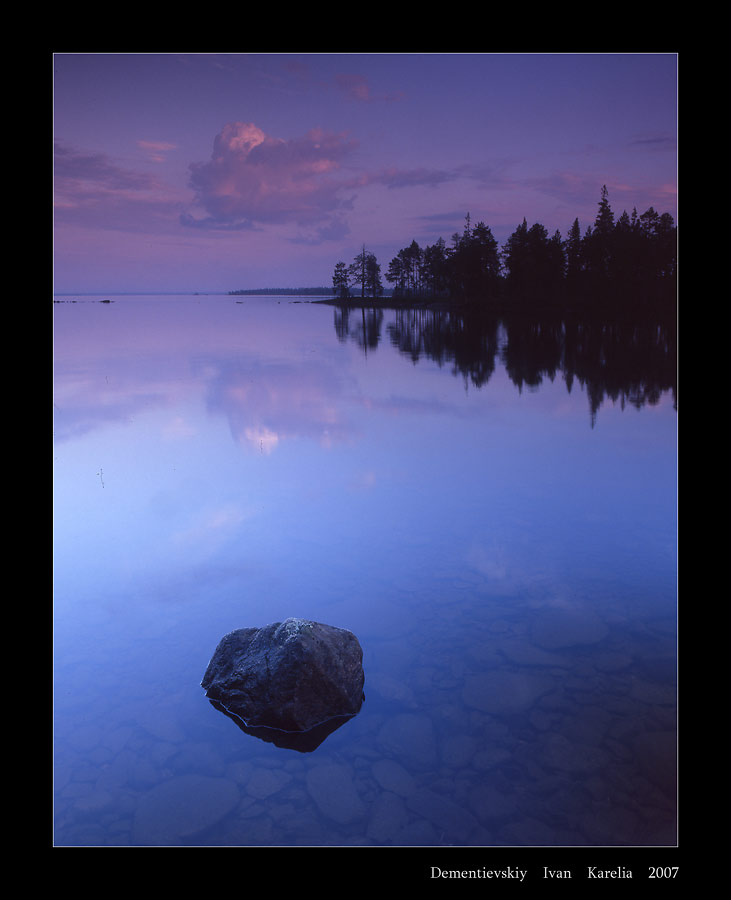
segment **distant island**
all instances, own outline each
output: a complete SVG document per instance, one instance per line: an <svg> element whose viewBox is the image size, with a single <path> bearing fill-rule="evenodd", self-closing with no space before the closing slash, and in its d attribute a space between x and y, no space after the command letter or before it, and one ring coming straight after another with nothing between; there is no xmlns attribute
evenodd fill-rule
<svg viewBox="0 0 731 900"><path fill-rule="evenodd" d="M246 295L250 296L259 295L284 296L332 296L333 292L332 286L322 286L318 287L277 288L244 289L229 291L228 295Z"/></svg>

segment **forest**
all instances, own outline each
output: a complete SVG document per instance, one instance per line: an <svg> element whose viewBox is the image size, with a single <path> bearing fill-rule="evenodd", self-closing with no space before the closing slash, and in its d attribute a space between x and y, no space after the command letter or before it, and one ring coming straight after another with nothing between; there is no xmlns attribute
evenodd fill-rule
<svg viewBox="0 0 731 900"><path fill-rule="evenodd" d="M481 221L473 225L468 212L463 231L452 235L450 246L440 237L434 245L422 247L414 240L391 260L383 276L378 259L364 247L350 265L338 261L333 272L333 293L340 302L374 300L384 294L382 277L393 286L393 299L416 304L434 300L463 307L476 306L502 312L546 312L609 313L676 317L677 228L670 213L659 214L652 206L642 214L624 211L616 219L610 205L607 188L603 186L595 220L583 233L577 217L564 236L557 230L552 236L540 222L529 227L525 218L500 248L489 227Z"/></svg>

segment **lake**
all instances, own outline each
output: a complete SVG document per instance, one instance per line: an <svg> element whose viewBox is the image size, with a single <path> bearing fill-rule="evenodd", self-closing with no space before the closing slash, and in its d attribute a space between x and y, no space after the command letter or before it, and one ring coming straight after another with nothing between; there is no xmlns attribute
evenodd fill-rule
<svg viewBox="0 0 731 900"><path fill-rule="evenodd" d="M574 323L520 324L421 310L340 308L294 297L101 295L58 299L54 306L54 846L481 846L485 847L668 846L676 845L677 433L674 341L659 329L596 329ZM278 746L243 731L207 699L200 680L221 637L234 629L278 623L291 615L350 629L364 648L365 700L360 711L310 752Z"/></svg>

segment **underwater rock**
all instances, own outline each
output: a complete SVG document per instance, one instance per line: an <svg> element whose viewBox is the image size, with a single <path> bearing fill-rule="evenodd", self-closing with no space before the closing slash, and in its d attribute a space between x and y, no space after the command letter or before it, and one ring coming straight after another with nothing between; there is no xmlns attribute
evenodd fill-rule
<svg viewBox="0 0 731 900"><path fill-rule="evenodd" d="M215 824L235 808L240 799L240 792L236 784L229 779L187 774L163 781L140 797L134 817L132 836L134 845L180 845Z"/></svg>
<svg viewBox="0 0 731 900"><path fill-rule="evenodd" d="M305 732L334 718L356 715L363 701L364 673L362 667L362 649L355 635L348 630L299 618L290 618L258 628L242 628L221 638L201 682L208 698L239 718L250 728L276 729L287 732Z"/></svg>
<svg viewBox="0 0 731 900"><path fill-rule="evenodd" d="M468 706L493 715L512 715L529 709L539 697L549 692L554 686L554 681L546 676L531 672L493 671L466 677L462 694L463 701Z"/></svg>
<svg viewBox="0 0 731 900"><path fill-rule="evenodd" d="M534 621L531 633L533 643L544 649L552 651L571 647L598 643L605 638L610 630L597 614L589 610L582 610L555 608L543 612Z"/></svg>
<svg viewBox="0 0 731 900"><path fill-rule="evenodd" d="M345 825L362 819L366 813L366 805L360 797L353 779L353 771L350 766L343 764L324 764L309 769L305 779L309 793L315 801L322 814L336 822Z"/></svg>

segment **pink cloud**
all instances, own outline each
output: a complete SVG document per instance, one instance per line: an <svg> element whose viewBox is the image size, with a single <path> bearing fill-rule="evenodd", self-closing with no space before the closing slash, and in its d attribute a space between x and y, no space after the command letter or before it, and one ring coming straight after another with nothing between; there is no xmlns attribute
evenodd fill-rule
<svg viewBox="0 0 731 900"><path fill-rule="evenodd" d="M241 446L268 455L284 441L303 438L316 440L326 447L352 438L353 428L343 413L343 399L350 386L337 377L328 365L310 361L304 368L280 363L252 361L243 365L238 361L232 364L223 363L217 377L209 382L208 409L226 414L233 435ZM261 371L265 377L253 377Z"/></svg>
<svg viewBox="0 0 731 900"><path fill-rule="evenodd" d="M137 146L141 149L147 151L150 159L155 162L164 162L166 158L165 154L171 150L176 149L176 145L172 143L157 141L137 140Z"/></svg>
<svg viewBox="0 0 731 900"><path fill-rule="evenodd" d="M183 217L184 224L218 228L252 227L257 224L294 223L300 225L327 224L336 212L347 207L350 199L343 196L344 189L354 186L353 179L337 177L342 163L354 149L355 143L344 136L313 129L300 138L285 140L269 136L253 123L233 122L227 124L215 138L210 162L190 164L190 185L196 192L196 202L207 214L205 218Z"/></svg>
<svg viewBox="0 0 731 900"><path fill-rule="evenodd" d="M393 101L402 99L403 95L401 92L386 94L374 94L366 77L360 74L352 73L340 73L335 76L335 84L341 90L351 99L360 102L387 101Z"/></svg>
<svg viewBox="0 0 731 900"><path fill-rule="evenodd" d="M104 229L124 230L131 227L138 232L166 228L176 222L181 208L183 197L151 175L121 166L104 153L79 151L57 142L55 149L54 176L54 204L57 224L68 223Z"/></svg>
<svg viewBox="0 0 731 900"><path fill-rule="evenodd" d="M364 76L356 74L338 74L336 77L336 84L352 98L361 101L367 101L371 99L370 89L367 81Z"/></svg>
<svg viewBox="0 0 731 900"><path fill-rule="evenodd" d="M154 187L154 180L148 175L132 171L116 165L103 153L87 153L76 151L57 142L55 149L54 171L56 187L62 193L68 193L85 185L95 185L97 189L109 191L122 190L143 190Z"/></svg>

